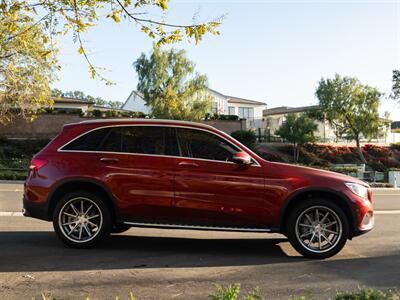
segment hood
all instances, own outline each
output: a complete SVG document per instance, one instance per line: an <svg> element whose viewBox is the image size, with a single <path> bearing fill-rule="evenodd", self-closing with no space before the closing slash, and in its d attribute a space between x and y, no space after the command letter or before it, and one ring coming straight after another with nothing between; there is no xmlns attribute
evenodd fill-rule
<svg viewBox="0 0 400 300"><path fill-rule="evenodd" d="M348 182L353 183L360 184L364 186L369 187L367 183L353 177L339 173L320 169L308 167L289 164L271 162L279 171L286 174L290 174L294 177L300 177L306 179L306 178L311 179L315 179L319 181L329 180L332 181Z"/></svg>

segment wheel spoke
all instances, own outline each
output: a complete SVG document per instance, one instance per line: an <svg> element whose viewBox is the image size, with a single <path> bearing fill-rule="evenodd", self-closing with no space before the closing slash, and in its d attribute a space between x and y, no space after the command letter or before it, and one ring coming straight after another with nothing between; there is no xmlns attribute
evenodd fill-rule
<svg viewBox="0 0 400 300"><path fill-rule="evenodd" d="M84 205L83 200L80 201L81 205L81 214L84 215Z"/></svg>
<svg viewBox="0 0 400 300"><path fill-rule="evenodd" d="M319 222L324 223L325 219L328 217L329 213L328 211L321 220L321 221Z"/></svg>
<svg viewBox="0 0 400 300"><path fill-rule="evenodd" d="M323 229L323 231L331 233L337 235L339 232L334 231L327 229Z"/></svg>
<svg viewBox="0 0 400 300"><path fill-rule="evenodd" d="M316 215L315 220L318 224L319 222L319 213L317 208L315 214Z"/></svg>
<svg viewBox="0 0 400 300"><path fill-rule="evenodd" d="M68 234L69 235L71 235L74 230L76 229L79 224L80 223L76 223L73 228L72 228Z"/></svg>
<svg viewBox="0 0 400 300"><path fill-rule="evenodd" d="M90 205L89 207L84 214L86 216L87 216L89 212L93 206L94 205Z"/></svg>
<svg viewBox="0 0 400 300"><path fill-rule="evenodd" d="M73 210L77 217L79 214L79 212L71 202L70 206Z"/></svg>
<svg viewBox="0 0 400 300"><path fill-rule="evenodd" d="M312 234L312 232L314 231L310 230L306 232L301 235L300 234L300 238L302 238L311 234Z"/></svg>
<svg viewBox="0 0 400 300"><path fill-rule="evenodd" d="M309 241L308 245L312 244L313 241L315 237L316 233L314 232L312 235L311 239Z"/></svg>
<svg viewBox="0 0 400 300"><path fill-rule="evenodd" d="M81 240L82 236L83 227L81 223L79 231L79 240Z"/></svg>
<svg viewBox="0 0 400 300"><path fill-rule="evenodd" d="M83 224L83 226L89 237L93 236L92 235L90 231L87 227L86 224Z"/></svg>
<svg viewBox="0 0 400 300"><path fill-rule="evenodd" d="M308 224L299 224L299 226L310 228L314 227L313 226Z"/></svg>
<svg viewBox="0 0 400 300"><path fill-rule="evenodd" d="M327 227L329 227L333 225L337 224L337 221L333 221L327 224L324 225Z"/></svg>
<svg viewBox="0 0 400 300"><path fill-rule="evenodd" d="M75 219L76 219L77 216L75 215L70 214L66 212L64 212L62 213Z"/></svg>
<svg viewBox="0 0 400 300"><path fill-rule="evenodd" d="M313 222L309 215L307 214L305 214L306 219L307 218L311 225Z"/></svg>
<svg viewBox="0 0 400 300"><path fill-rule="evenodd" d="M86 222L95 228L93 229L97 229L98 227L98 225L90 221L88 221Z"/></svg>
<svg viewBox="0 0 400 300"><path fill-rule="evenodd" d="M324 233L321 233L321 235L331 246L332 244L332 242L326 237Z"/></svg>
<svg viewBox="0 0 400 300"><path fill-rule="evenodd" d="M322 233L318 233L318 237L319 249L321 250L322 249L321 234Z"/></svg>
<svg viewBox="0 0 400 300"><path fill-rule="evenodd" d="M87 220L89 220L100 216L97 214L89 217L87 217Z"/></svg>
<svg viewBox="0 0 400 300"><path fill-rule="evenodd" d="M64 223L61 225L66 226L71 225L77 223L77 222L75 219L74 221L66 222L68 223Z"/></svg>

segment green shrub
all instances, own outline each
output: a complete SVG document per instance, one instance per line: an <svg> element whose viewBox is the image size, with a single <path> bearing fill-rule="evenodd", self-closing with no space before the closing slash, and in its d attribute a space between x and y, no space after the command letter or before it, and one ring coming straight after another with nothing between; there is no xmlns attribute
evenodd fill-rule
<svg viewBox="0 0 400 300"><path fill-rule="evenodd" d="M102 116L102 112L98 109L95 109L91 112L94 117L101 117Z"/></svg>
<svg viewBox="0 0 400 300"><path fill-rule="evenodd" d="M249 148L253 149L255 145L256 141L256 136L254 132L249 130L238 130L231 133L231 136Z"/></svg>
<svg viewBox="0 0 400 300"><path fill-rule="evenodd" d="M335 297L334 299L337 300L396 300L400 299L400 293L394 293L390 291L386 293L380 290L368 288L358 288L356 291L352 292L338 292Z"/></svg>
<svg viewBox="0 0 400 300"><path fill-rule="evenodd" d="M392 143L391 142L390 147L392 150L396 150L400 151L400 142L396 142L398 143Z"/></svg>
<svg viewBox="0 0 400 300"><path fill-rule="evenodd" d="M205 117L206 120L237 120L240 118L236 115L228 115L213 113L215 114L211 114L207 113Z"/></svg>
<svg viewBox="0 0 400 300"><path fill-rule="evenodd" d="M0 180L25 180L27 176L27 171L16 171L4 170L0 170Z"/></svg>
<svg viewBox="0 0 400 300"><path fill-rule="evenodd" d="M215 284L216 290L217 291L208 297L212 300L235 300L239 299L240 289L240 284L236 283L232 284L225 287L217 284ZM257 288L242 297L241 299L246 300L261 300L262 298L260 292L261 291Z"/></svg>

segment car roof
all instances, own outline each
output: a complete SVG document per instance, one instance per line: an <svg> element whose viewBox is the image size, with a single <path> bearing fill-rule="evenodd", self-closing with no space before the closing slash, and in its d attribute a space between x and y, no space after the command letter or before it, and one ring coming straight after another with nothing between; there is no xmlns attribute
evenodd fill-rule
<svg viewBox="0 0 400 300"><path fill-rule="evenodd" d="M86 120L74 124L90 124L105 125L105 126L113 124L133 124L138 123L142 124L144 123L153 124L168 125L166 124L175 125L185 125L193 127L199 127L216 130L216 128L212 126L203 123L187 121L180 120L158 119L150 119L148 118L144 119L136 118L138 119L128 118L119 118L115 119L100 119Z"/></svg>

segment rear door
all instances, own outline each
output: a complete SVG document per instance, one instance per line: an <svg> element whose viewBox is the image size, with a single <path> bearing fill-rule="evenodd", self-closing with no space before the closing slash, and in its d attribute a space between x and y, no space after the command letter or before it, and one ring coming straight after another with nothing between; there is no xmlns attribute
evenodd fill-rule
<svg viewBox="0 0 400 300"><path fill-rule="evenodd" d="M168 155L170 151L168 141L170 129L160 126L142 126L128 126L113 128L109 137L102 146L103 150L108 151L114 148L120 149L120 154L113 151L107 153L105 151L100 159L107 170L106 182L112 189L119 201L118 205L121 215L125 220L135 222L170 222L172 215L172 203L174 196L174 173L173 175L174 159Z"/></svg>

